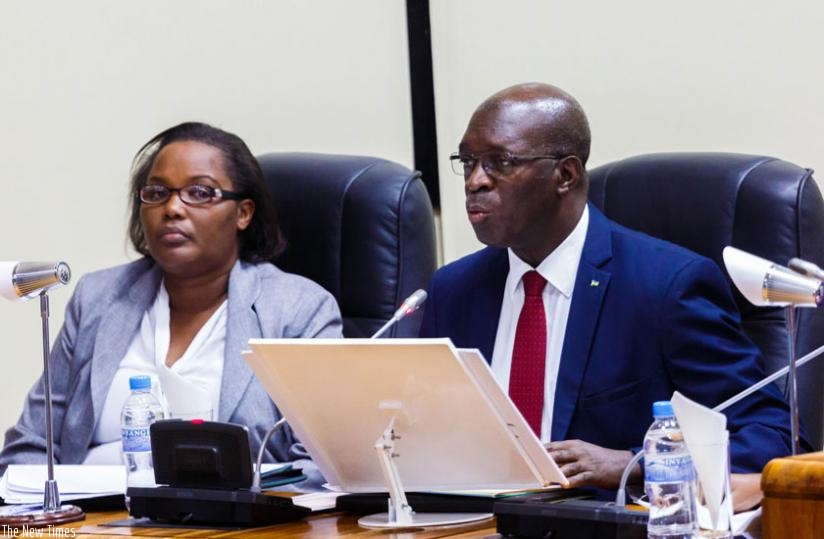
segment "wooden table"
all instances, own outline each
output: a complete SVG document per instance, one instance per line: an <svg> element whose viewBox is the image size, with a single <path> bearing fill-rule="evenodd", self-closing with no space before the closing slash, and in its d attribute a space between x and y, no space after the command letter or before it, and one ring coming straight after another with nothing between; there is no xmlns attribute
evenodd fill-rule
<svg viewBox="0 0 824 539"><path fill-rule="evenodd" d="M430 530L385 531L360 528L357 524L357 516L338 512L318 514L299 521L266 527L227 531L223 530L171 528L127 527L102 526L104 523L126 519L129 515L124 511L86 513L86 520L63 526L62 529L44 530L42 537L74 537L82 539L120 538L125 537L182 538L221 538L225 539L268 538L340 538L428 539L445 538L461 539L500 538L495 529L494 520L472 525ZM0 538L4 537L0 530Z"/></svg>

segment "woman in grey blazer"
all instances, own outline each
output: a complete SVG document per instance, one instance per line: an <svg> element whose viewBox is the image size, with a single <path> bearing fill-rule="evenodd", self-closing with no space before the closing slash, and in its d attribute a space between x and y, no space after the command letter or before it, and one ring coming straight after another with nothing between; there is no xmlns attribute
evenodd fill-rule
<svg viewBox="0 0 824 539"><path fill-rule="evenodd" d="M130 240L142 258L128 264L88 274L79 280L68 306L64 323L50 355L56 462L66 464L83 463L102 446L118 444L120 408L128 392L127 374L180 368L211 387L218 420L244 424L249 428L253 453L280 414L241 356L249 338L304 337L341 337L339 308L330 294L308 279L280 271L270 262L285 246L259 165L243 141L235 135L201 123L183 123L157 135L141 148L134 161L131 183ZM6 433L0 464L46 462L43 387L40 379L29 393L21 418ZM308 457L287 427L277 433L267 446L267 461L292 461Z"/></svg>

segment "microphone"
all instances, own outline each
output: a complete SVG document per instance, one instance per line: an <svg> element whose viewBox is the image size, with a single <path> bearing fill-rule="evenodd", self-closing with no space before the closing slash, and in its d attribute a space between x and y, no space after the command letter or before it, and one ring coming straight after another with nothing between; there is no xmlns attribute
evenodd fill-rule
<svg viewBox="0 0 824 539"><path fill-rule="evenodd" d="M824 280L824 271L820 267L813 263L799 258L791 258L788 264L788 267L793 270L804 275L815 278L820 280Z"/></svg>
<svg viewBox="0 0 824 539"><path fill-rule="evenodd" d="M405 299L389 320L374 334L370 338L377 338L396 323L405 317L410 315L417 311L427 298L427 292L422 289L418 289Z"/></svg>
<svg viewBox="0 0 824 539"><path fill-rule="evenodd" d="M803 272L781 266L770 261L727 245L723 251L723 261L731 280L746 299L755 306L776 306L817 307L824 302L824 284L820 278L810 277ZM815 269L819 269L814 264L810 264Z"/></svg>
<svg viewBox="0 0 824 539"><path fill-rule="evenodd" d="M69 266L64 262L26 262L9 261L0 263L0 296L10 300L31 299L50 289L60 285L65 285L70 281L71 273Z"/></svg>
<svg viewBox="0 0 824 539"><path fill-rule="evenodd" d="M45 411L47 479L44 486L44 499L42 508L35 508L20 514L25 514L25 522L34 527L42 527L72 522L84 518L84 514L78 506L61 504L58 486L54 476L54 439L52 415L52 397L50 381L49 364L50 341L48 320L49 316L49 304L47 291L54 287L68 283L71 277L69 266L64 262L28 262L6 261L0 263L0 296L13 301L33 298L39 296L42 334L44 407ZM19 516L0 516L0 524L6 526L20 522Z"/></svg>
<svg viewBox="0 0 824 539"><path fill-rule="evenodd" d="M814 264L798 259L791 261L793 265L792 269L775 264L767 260L727 245L723 251L724 264L732 281L746 299L756 306L784 306L787 327L789 368L788 382L790 409L792 421L791 430L794 456L800 452L795 347L796 320L795 307L820 307L824 301L824 281L818 276L809 276L808 271L815 275L822 271Z"/></svg>

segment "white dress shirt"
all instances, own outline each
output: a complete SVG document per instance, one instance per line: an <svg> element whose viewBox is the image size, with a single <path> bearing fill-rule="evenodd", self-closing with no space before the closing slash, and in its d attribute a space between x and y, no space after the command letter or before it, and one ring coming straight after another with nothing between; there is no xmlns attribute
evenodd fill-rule
<svg viewBox="0 0 824 539"><path fill-rule="evenodd" d="M540 438L545 443L550 441L555 391L559 367L573 291L589 221L588 209L586 205L580 220L568 237L535 268L523 261L509 249L509 272L506 282L491 364L495 378L504 391L508 392L513 349L518 320L524 301L522 278L525 273L534 269L548 281L542 295L547 323L547 344L545 370L544 403Z"/></svg>

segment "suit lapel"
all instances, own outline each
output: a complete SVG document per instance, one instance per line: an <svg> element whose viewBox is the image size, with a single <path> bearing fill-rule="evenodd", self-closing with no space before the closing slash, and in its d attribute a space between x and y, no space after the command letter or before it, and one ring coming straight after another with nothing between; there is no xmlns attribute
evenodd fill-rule
<svg viewBox="0 0 824 539"><path fill-rule="evenodd" d="M117 297L101 316L92 357L90 378L91 396L94 418L99 417L113 378L121 362L139 329L144 314L156 296L161 277L158 267L152 265L150 271L145 272L128 288L127 293ZM87 445L95 425L89 426L89 438L85 440ZM77 433L76 439L81 442L85 437Z"/></svg>
<svg viewBox="0 0 824 539"><path fill-rule="evenodd" d="M600 320L602 306L611 276L610 272L601 269L612 257L611 231L607 219L590 204L589 209L590 219L583 251L576 278L560 362L554 404L551 440L562 440L566 438L578 398L593 341L594 334Z"/></svg>
<svg viewBox="0 0 824 539"><path fill-rule="evenodd" d="M469 300L465 308L467 328L467 342L476 343L487 363L491 363L500 315L505 285L509 267L507 249L495 249L489 248L489 256L484 257L478 269L480 270L479 281L472 291L466 296Z"/></svg>
<svg viewBox="0 0 824 539"><path fill-rule="evenodd" d="M262 336L261 329L255 311L255 302L260 293L261 283L254 267L238 261L230 274L227 311L227 325L219 413L219 421L229 421L237 408L242 397L253 377L252 372L242 357L241 352L248 348L248 339Z"/></svg>

